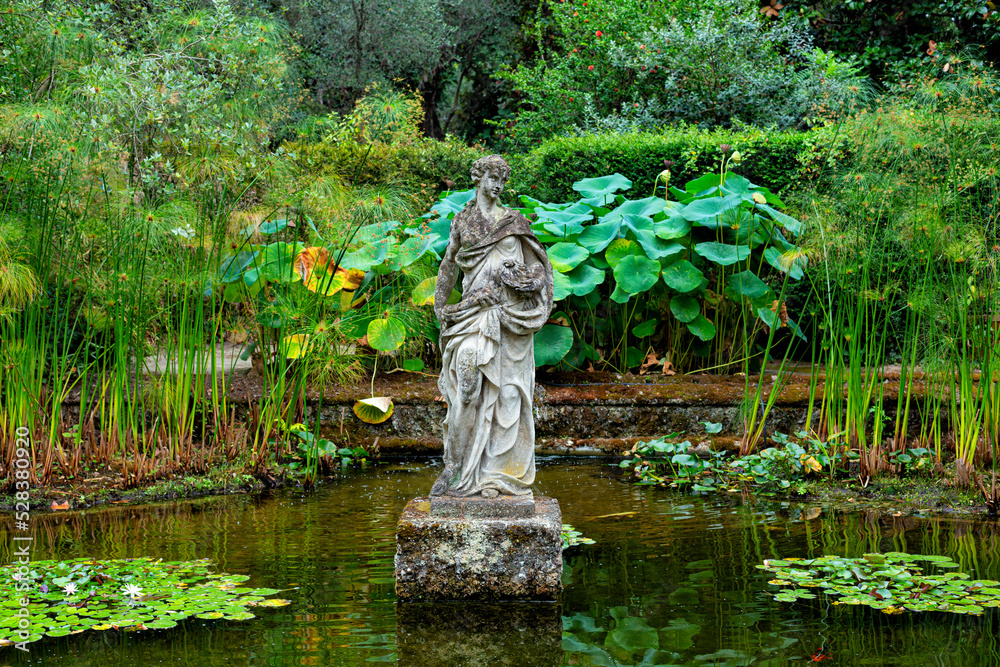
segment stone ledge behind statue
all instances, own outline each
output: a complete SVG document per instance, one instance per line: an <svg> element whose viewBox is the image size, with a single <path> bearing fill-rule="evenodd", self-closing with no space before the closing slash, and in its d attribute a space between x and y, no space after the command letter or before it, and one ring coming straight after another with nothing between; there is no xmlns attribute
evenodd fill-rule
<svg viewBox="0 0 1000 667"><path fill-rule="evenodd" d="M561 513L557 500L545 497L534 497L535 515L528 518L477 518L472 520L458 516L435 516L431 514L431 498L424 497L411 500L402 514L397 529L397 552L395 558L396 592L399 599L556 600L560 598L562 568Z"/></svg>

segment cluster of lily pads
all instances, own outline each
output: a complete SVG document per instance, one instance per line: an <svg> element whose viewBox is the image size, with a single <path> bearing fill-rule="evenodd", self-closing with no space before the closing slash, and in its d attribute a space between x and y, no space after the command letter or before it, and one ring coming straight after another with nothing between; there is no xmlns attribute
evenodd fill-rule
<svg viewBox="0 0 1000 667"><path fill-rule="evenodd" d="M971 580L968 574L960 572L947 572L940 574L927 574L915 563L922 561L935 568L954 569L959 565L946 556L890 552L883 554L866 554L861 558L826 556L814 559L789 558L782 560L767 560L756 568L776 574L769 583L783 588L774 597L775 601L792 602L801 599L815 599L818 593L841 596L834 604L865 605L888 614L900 614L906 611L932 611L979 615L988 607L1000 607L1000 582L991 580Z"/></svg>
<svg viewBox="0 0 1000 667"><path fill-rule="evenodd" d="M37 641L44 636L55 637L77 634L87 630L135 630L172 628L185 618L240 620L255 618L248 607L278 607L288 605L290 600L264 599L280 591L267 588L238 588L249 576L211 572L213 565L209 559L181 562L165 562L148 558L120 560L77 559L65 561L32 561L26 574L15 565L0 566L0 646L26 641ZM28 599L29 624L27 640L19 635L20 612L25 595Z"/></svg>
<svg viewBox="0 0 1000 667"><path fill-rule="evenodd" d="M571 547L583 544L592 544L596 543L593 539L585 537L582 533L569 524L562 524L562 529L561 533L562 545L563 551Z"/></svg>

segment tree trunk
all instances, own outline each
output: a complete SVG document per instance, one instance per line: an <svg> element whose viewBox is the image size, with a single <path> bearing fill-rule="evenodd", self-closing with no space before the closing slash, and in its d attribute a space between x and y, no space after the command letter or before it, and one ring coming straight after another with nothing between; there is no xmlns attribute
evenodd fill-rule
<svg viewBox="0 0 1000 667"><path fill-rule="evenodd" d="M438 105L442 91L440 69L436 67L421 77L419 89L423 98L423 104L424 116L421 130L424 136L441 140L444 136L438 112Z"/></svg>

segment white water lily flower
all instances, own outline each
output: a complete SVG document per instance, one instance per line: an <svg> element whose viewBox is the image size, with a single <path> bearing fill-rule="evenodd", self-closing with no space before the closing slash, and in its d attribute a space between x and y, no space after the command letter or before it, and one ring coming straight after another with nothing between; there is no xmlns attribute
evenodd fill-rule
<svg viewBox="0 0 1000 667"><path fill-rule="evenodd" d="M140 597L143 593L140 587L136 585L132 584L127 584L122 588L122 593L128 596L133 599Z"/></svg>
<svg viewBox="0 0 1000 667"><path fill-rule="evenodd" d="M73 595L77 592L77 587L75 583L70 582L65 585L63 589L66 595Z"/></svg>

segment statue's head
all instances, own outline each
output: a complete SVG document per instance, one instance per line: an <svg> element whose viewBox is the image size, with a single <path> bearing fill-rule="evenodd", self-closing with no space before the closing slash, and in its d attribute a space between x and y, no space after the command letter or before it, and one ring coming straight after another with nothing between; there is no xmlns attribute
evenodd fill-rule
<svg viewBox="0 0 1000 667"><path fill-rule="evenodd" d="M478 184L484 174L489 173L505 182L509 179L511 169L504 159L499 155L490 155L479 159L474 162L471 168L470 173L472 181Z"/></svg>

